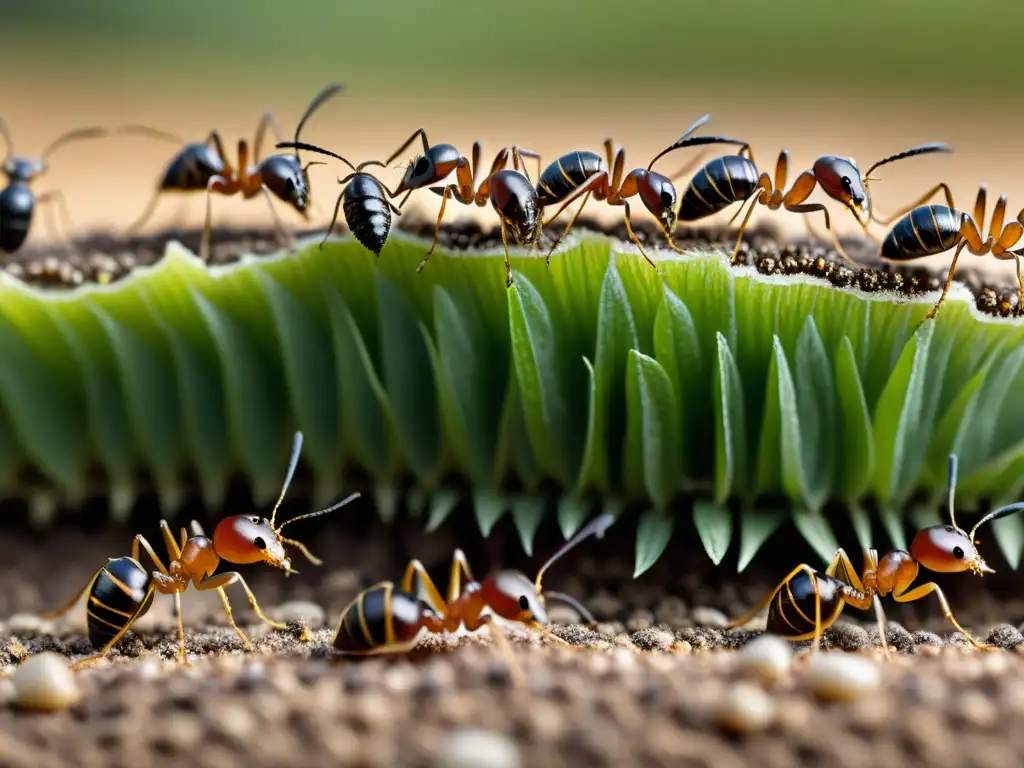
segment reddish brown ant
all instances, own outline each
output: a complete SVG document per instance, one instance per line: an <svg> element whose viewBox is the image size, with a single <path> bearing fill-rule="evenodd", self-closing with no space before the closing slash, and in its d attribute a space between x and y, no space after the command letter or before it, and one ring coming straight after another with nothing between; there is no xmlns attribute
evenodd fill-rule
<svg viewBox="0 0 1024 768"><path fill-rule="evenodd" d="M969 571L979 576L994 572L979 554L974 536L981 525L1024 509L1024 502L1000 508L984 516L969 533L958 527L955 520L954 503L957 472L957 456L952 454L949 459L948 504L951 524L930 526L917 532L908 551L894 549L880 558L876 549L865 550L863 574L859 575L844 550L839 549L823 575L805 563L795 567L759 605L727 626L732 629L744 625L771 602L767 620L767 631L791 640L813 639L814 650L819 649L821 634L836 621L846 604L864 611L875 605L882 647L886 649L884 612L878 598L891 594L895 601L903 603L921 599L932 593L936 595L946 619L978 649L993 649L976 640L955 618L940 587L934 581L911 588L922 567L935 572L950 573Z"/></svg>
<svg viewBox="0 0 1024 768"><path fill-rule="evenodd" d="M308 168L318 162L302 164L297 151L292 155L277 154L260 160L263 140L268 129L274 133L277 143L282 141L281 130L274 113L268 110L261 117L256 129L251 159L247 140L238 140L237 167L231 167L218 130L212 130L205 141L187 144L172 160L165 171L155 193L144 211L128 229L129 233L135 232L151 217L161 196L167 192L206 192L206 214L199 255L205 262L209 257L213 193L230 196L240 193L246 200L263 193L267 201L278 233L285 241L288 236L271 200L271 193L294 208L304 218L308 218L311 197ZM342 84L331 84L315 96L298 122L295 133L296 143L306 121L326 100L345 89ZM117 132L124 134L142 134L179 142L179 138L142 126L125 126Z"/></svg>
<svg viewBox="0 0 1024 768"><path fill-rule="evenodd" d="M275 527L275 518L295 472L302 446L302 432L295 434L290 462L282 490L269 519L248 515L235 515L219 521L212 538L207 537L197 522L192 520L192 537L183 527L179 544L165 519L159 523L170 562L166 567L143 535L134 536L131 557L110 558L64 608L39 614L48 618L58 617L73 608L84 593L88 593L86 608L89 640L101 651L75 663L72 668L80 669L101 659L151 606L155 592L174 595L179 631L179 661L187 664L180 596L191 585L200 591L217 590L230 624L248 651L252 648L250 641L235 622L225 589L236 582L243 588L253 610L261 620L278 630L287 629L286 625L271 620L263 612L242 576L236 572L214 573L222 560L235 564L265 563L284 570L286 575L294 573L284 545L294 546L315 565L321 564L302 543L280 535L285 526L300 520L327 514L358 498L360 494L354 493L328 508L292 518ZM158 569L149 572L141 565L140 556L143 549Z"/></svg>
<svg viewBox="0 0 1024 768"><path fill-rule="evenodd" d="M614 520L614 516L606 514L592 520L543 564L533 582L520 571L505 570L488 577L481 582L475 581L463 551L456 550L451 564L447 599L443 598L419 560L410 561L399 588L389 581L379 582L360 593L344 610L333 642L334 648L346 655L367 655L408 652L414 648L424 633L456 632L462 625L470 632L486 626L513 673L518 676L507 642L494 622L494 617L527 625L555 642L570 645L549 630L544 595L569 602L589 620L594 620L576 600L560 593L543 592L541 586L544 573L551 565L586 538L604 533ZM420 599L413 591L414 579L418 580L426 599Z"/></svg>

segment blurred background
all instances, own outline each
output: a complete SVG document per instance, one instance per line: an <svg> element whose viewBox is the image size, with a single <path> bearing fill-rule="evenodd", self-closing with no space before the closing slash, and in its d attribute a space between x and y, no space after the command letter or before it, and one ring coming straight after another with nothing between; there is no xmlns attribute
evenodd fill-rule
<svg viewBox="0 0 1024 768"><path fill-rule="evenodd" d="M633 0L518 0L512 4L472 0L377 2L338 0L141 3L134 0L21 2L3 0L0 36L3 107L19 153L36 153L58 134L77 125L145 123L196 141L218 127L231 153L238 138L250 138L262 111L273 108L288 135L313 94L330 81L344 82L348 91L317 113L302 136L356 160L384 159L419 126L433 142L452 142L468 153L474 139L483 140L486 163L503 144L518 143L550 160L576 147L598 150L608 135L628 148L627 165L643 166L701 113L714 113L706 130L750 140L761 169L771 171L780 148L792 151L791 180L820 154L852 155L864 169L878 158L923 141L950 141L956 154L918 158L884 168L873 188L877 210L884 215L943 179L952 185L959 207L970 210L979 182L1010 195L1011 216L1023 204L1018 119L1024 94L1013 31L1024 17L1024 5L1003 1L932 0L927 5L900 0L861 0L857 3ZM176 146L133 136L79 144L59 151L37 189L62 188L78 232L123 228L140 213ZM268 223L265 201L217 198L215 223ZM203 214L201 195L184 202L171 196L158 209L150 229L178 222L200 227ZM333 165L310 170L319 209L314 225L327 223L342 169ZM800 216L760 212L784 227L803 233ZM436 211L435 196L421 192L406 210ZM841 235L859 231L848 214L836 217ZM618 212L594 204L589 211L613 218ZM663 172L674 171L686 158L666 160ZM392 184L402 173L397 167L383 175ZM298 224L294 212L281 209L284 220ZM33 240L46 236L44 227L35 227Z"/></svg>

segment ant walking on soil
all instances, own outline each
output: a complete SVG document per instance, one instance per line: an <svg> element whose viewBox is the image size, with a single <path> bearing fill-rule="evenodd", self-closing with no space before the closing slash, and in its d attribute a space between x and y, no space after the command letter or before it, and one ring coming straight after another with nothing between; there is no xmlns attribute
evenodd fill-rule
<svg viewBox="0 0 1024 768"><path fill-rule="evenodd" d="M312 564L321 564L302 543L280 535L284 527L299 520L327 514L358 498L360 494L354 493L328 508L292 518L275 527L275 518L295 472L303 443L302 432L296 432L291 458L281 493L269 519L248 515L235 515L219 521L212 538L206 537L198 522L192 521L192 537L183 527L179 544L165 519L159 522L170 563L166 567L143 535L135 535L131 556L109 559L67 605L58 610L39 614L47 618L57 617L72 609L84 593L88 593L86 608L89 640L101 651L75 663L72 668L79 669L99 661L151 607L155 592L174 595L179 634L179 661L187 664L180 596L191 584L199 591L217 590L230 624L247 650L253 649L250 641L235 622L224 588L237 583L243 588L253 610L261 620L278 630L286 630L286 625L270 620L263 612L242 576L236 572L214 573L222 560L235 564L265 563L284 570L286 575L294 573L284 545L295 546ZM140 564L140 550L146 551L157 571L149 571Z"/></svg>
<svg viewBox="0 0 1024 768"><path fill-rule="evenodd" d="M379 582L360 593L343 611L333 643L335 649L346 655L367 655L408 652L414 648L424 633L456 632L463 624L470 632L486 626L507 663L516 682L522 682L521 673L514 661L507 641L494 622L494 617L527 625L555 642L565 645L571 645L550 631L544 596L570 603L591 623L594 617L574 598L560 593L542 591L542 577L549 567L586 538L603 535L614 521L614 516L606 514L594 519L545 562L533 582L520 571L508 570L500 571L479 582L475 580L463 551L456 550L451 564L447 599L443 598L419 560L409 562L399 589L390 581ZM421 599L412 591L415 577L419 580L425 599Z"/></svg>
<svg viewBox="0 0 1024 768"><path fill-rule="evenodd" d="M839 549L823 575L806 564L797 565L759 605L726 627L731 629L743 626L771 602L767 620L767 631L795 641L813 638L815 652L819 649L821 634L835 622L847 604L860 610L868 610L874 602L878 620L881 643L886 650L884 613L878 598L891 594L895 602L911 602L935 593L945 616L976 648L990 650L994 647L979 642L956 620L940 587L934 581L912 588L921 566L934 572L949 573L969 571L979 576L993 572L976 549L975 533L985 523L1005 517L1024 509L1024 503L1017 503L1000 508L984 516L969 533L956 525L954 503L958 463L955 453L949 460L948 501L951 525L935 525L918 531L908 551L892 550L880 558L876 549L865 549L863 574L859 577L844 549Z"/></svg>

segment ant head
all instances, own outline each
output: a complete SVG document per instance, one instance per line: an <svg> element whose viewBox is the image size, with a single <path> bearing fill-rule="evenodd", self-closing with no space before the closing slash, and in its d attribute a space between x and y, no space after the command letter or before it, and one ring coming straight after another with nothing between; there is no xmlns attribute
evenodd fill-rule
<svg viewBox="0 0 1024 768"><path fill-rule="evenodd" d="M406 168L401 181L395 191L396 196L402 192L419 189L444 180L458 165L466 163L457 148L450 144L439 144L430 147L423 155L416 156Z"/></svg>
<svg viewBox="0 0 1024 768"><path fill-rule="evenodd" d="M604 514L593 520L560 548L540 569L535 580L531 582L527 576L517 571L502 571L486 579L481 586L485 603L499 616L505 619L526 623L536 623L544 626L549 623L542 586L542 579L545 572L551 565L585 539L595 535L602 535L615 519L611 514Z"/></svg>
<svg viewBox="0 0 1024 768"><path fill-rule="evenodd" d="M281 531L287 525L299 520L327 514L358 498L360 494L354 493L328 508L292 518L275 527L276 513L282 502L294 474L302 446L302 432L297 432L294 439L291 460L283 487L270 519L244 515L237 515L226 518L217 525L213 535L214 549L220 557L234 564L248 564L262 562L285 571L286 575L298 572L291 569L291 562L285 550L285 544L297 548L311 562L318 565L322 562L312 555L303 543L282 536Z"/></svg>
<svg viewBox="0 0 1024 768"><path fill-rule="evenodd" d="M262 182L275 196L304 214L309 207L311 195L307 169L311 162L304 167L296 155L272 155L261 163L259 169Z"/></svg>
<svg viewBox="0 0 1024 768"><path fill-rule="evenodd" d="M1013 504L996 509L983 517L969 533L958 526L955 519L954 502L958 464L956 454L949 456L948 473L948 502L951 525L939 525L926 528L917 533L910 547L911 557L929 570L940 572L958 572L969 571L980 576L994 571L979 554L975 534L983 524L1015 513L1024 508L1024 503Z"/></svg>
<svg viewBox="0 0 1024 768"><path fill-rule="evenodd" d="M813 166L813 174L822 188L829 196L845 205L857 218L859 222L866 223L870 218L870 200L860 172L851 159L834 156L824 156L817 159Z"/></svg>
<svg viewBox="0 0 1024 768"><path fill-rule="evenodd" d="M45 172L46 168L45 164L41 160L19 156L12 156L5 159L3 163L3 172L11 182L18 182L27 183L37 176Z"/></svg>
<svg viewBox="0 0 1024 768"><path fill-rule="evenodd" d="M676 211L677 193L674 185L668 177L653 171L647 170L637 177L639 194L645 206L658 220L664 229L670 233L674 231L676 220Z"/></svg>

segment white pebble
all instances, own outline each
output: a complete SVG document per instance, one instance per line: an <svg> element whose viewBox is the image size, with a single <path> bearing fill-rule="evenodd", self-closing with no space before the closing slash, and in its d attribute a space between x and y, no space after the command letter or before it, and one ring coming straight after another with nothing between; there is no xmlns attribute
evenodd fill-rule
<svg viewBox="0 0 1024 768"><path fill-rule="evenodd" d="M770 725L775 717L775 703L765 691L753 684L741 682L729 689L716 705L714 713L715 721L719 726L735 732L750 732L762 730Z"/></svg>
<svg viewBox="0 0 1024 768"><path fill-rule="evenodd" d="M518 747L504 735L484 730L466 728L452 731L446 735L439 746L435 764L436 768L519 768L523 765Z"/></svg>
<svg viewBox="0 0 1024 768"><path fill-rule="evenodd" d="M14 671L11 678L15 691L15 703L23 709L46 710L59 710L73 705L79 701L81 696L74 674L69 668L67 660L58 654L47 652L32 655Z"/></svg>
<svg viewBox="0 0 1024 768"><path fill-rule="evenodd" d="M820 652L813 655L807 667L804 677L804 682L813 694L821 699L837 701L856 699L877 689L882 682L882 671L878 663L868 658L844 652Z"/></svg>
<svg viewBox="0 0 1024 768"><path fill-rule="evenodd" d="M49 634L52 629L52 621L43 618L34 614L28 613L16 613L7 620L7 630L12 633L17 634Z"/></svg>
<svg viewBox="0 0 1024 768"><path fill-rule="evenodd" d="M738 653L740 666L744 673L752 677L758 678L766 682L774 682L786 676L790 669L793 653L790 643L778 636L766 634L758 637L744 645Z"/></svg>
<svg viewBox="0 0 1024 768"><path fill-rule="evenodd" d="M695 625L699 627L707 627L717 629L724 629L729 622L729 618L721 611L710 607L696 607L691 613L691 618Z"/></svg>
<svg viewBox="0 0 1024 768"><path fill-rule="evenodd" d="M274 618L279 621L285 623L292 621L304 621L310 626L314 627L323 625L325 618L325 611L321 606L311 601L297 600L283 603L273 611Z"/></svg>

